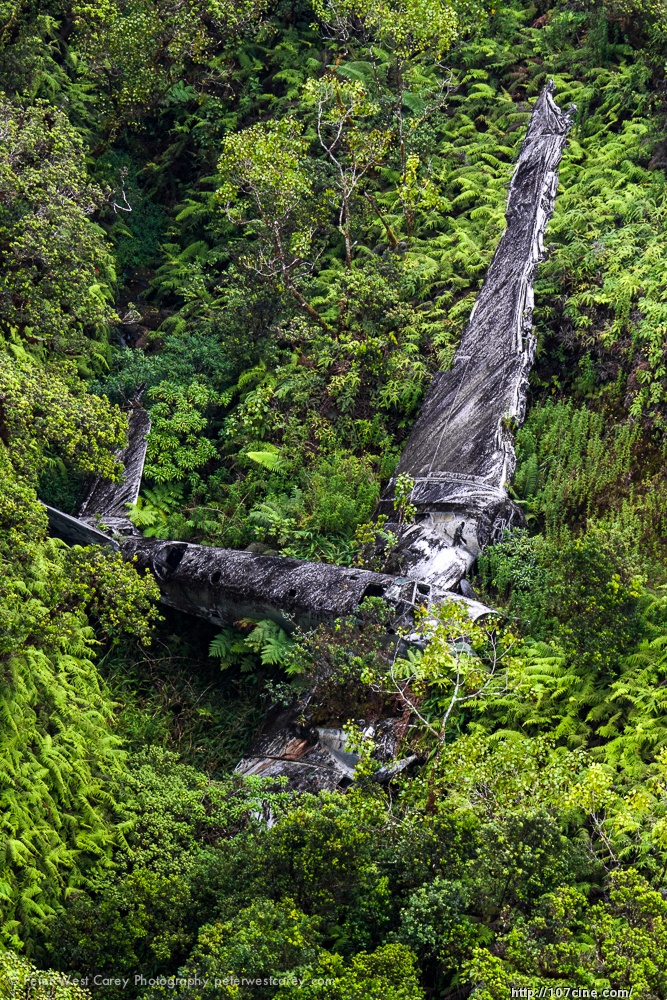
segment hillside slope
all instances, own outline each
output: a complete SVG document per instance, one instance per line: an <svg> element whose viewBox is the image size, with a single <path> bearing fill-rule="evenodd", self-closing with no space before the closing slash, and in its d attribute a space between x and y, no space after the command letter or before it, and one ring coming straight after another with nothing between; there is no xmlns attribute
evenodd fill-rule
<svg viewBox="0 0 667 1000"><path fill-rule="evenodd" d="M633 989L634 999L667 998L667 609L665 456L667 287L666 11L659 0L515 0L497 7L479 0L102 0L0 0L0 947L0 998L10 998L40 966L60 997L315 1000L505 999L511 988ZM39 499L73 513L94 475L116 476L130 408L140 395L153 420L143 487L129 516L144 535L380 570L390 565L395 538L373 515L435 371L448 368L502 231L507 187L534 100L551 78L561 105L577 104L535 294L536 357L525 424L513 426L519 463L510 490L527 521L484 552L474 568L474 590L499 613L474 623L449 603L417 618L423 644L397 655L386 641L390 610L375 597L346 619L289 634L268 620L242 620L221 631L159 608L155 583L111 552L51 540ZM351 788L313 795L232 770L272 706L300 704L299 733L348 727L345 748L359 757ZM404 767L388 781L368 725L397 724ZM415 517L406 479L395 504L400 521ZM52 995L44 982L25 989L34 1000Z"/></svg>

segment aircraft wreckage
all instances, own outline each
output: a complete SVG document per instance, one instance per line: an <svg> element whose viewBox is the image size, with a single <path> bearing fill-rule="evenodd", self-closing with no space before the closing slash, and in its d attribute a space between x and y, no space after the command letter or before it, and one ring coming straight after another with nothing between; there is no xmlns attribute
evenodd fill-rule
<svg viewBox="0 0 667 1000"><path fill-rule="evenodd" d="M533 283L543 252L543 234L554 207L558 183L557 172L572 121L553 101L554 84L547 84L536 103L509 187L505 227L450 369L436 373L391 482L382 497L377 511L389 516L385 527L398 533L399 540L392 557L395 574L303 561L287 557L140 537L125 513L139 495L150 420L140 407L130 414L128 446L120 457L125 467L124 483L95 480L76 518L48 507L51 530L73 544L110 544L155 576L165 604L220 625L246 617L272 618L291 629L295 622L304 626L351 613L366 596L380 596L395 605L398 613L409 613L416 605L452 598L466 602L473 618L490 610L459 591L482 548L500 538L506 528L523 523L521 511L508 497L507 487L516 466L512 432L524 419L529 374L537 344L532 331ZM343 749L339 731L321 730L305 736L283 726L266 733L252 757L240 762L242 772L286 773L304 788L334 787L349 781L354 763ZM415 522L402 528L392 523L396 478L403 473L415 480L410 502L417 510Z"/></svg>

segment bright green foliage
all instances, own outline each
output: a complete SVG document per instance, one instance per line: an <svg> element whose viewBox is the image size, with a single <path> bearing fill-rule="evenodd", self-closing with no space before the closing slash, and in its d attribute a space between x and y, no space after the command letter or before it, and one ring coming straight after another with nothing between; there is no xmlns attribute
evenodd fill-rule
<svg viewBox="0 0 667 1000"><path fill-rule="evenodd" d="M662 577L664 484L662 476L655 471L659 458L655 451L655 443L643 436L641 425L631 419L617 424L613 410L574 409L573 404L548 400L543 406L535 406L517 436L518 462L513 491L525 511L529 525L543 527L546 535L554 540L567 537L567 524L578 528L598 526L608 533L614 550L622 558L628 571L645 575L650 564L650 576ZM651 455L643 471L633 469L635 456L640 449ZM590 376L590 356L585 356L581 366L584 385Z"/></svg>
<svg viewBox="0 0 667 1000"><path fill-rule="evenodd" d="M140 641L150 644L153 625L158 614L155 604L159 596L159 591L153 579L140 577L131 564L123 561L119 552L111 554L98 549L82 549L75 547L66 554L64 569L74 600L84 605L90 618L99 625L102 636L107 640L118 642L122 636L132 634Z"/></svg>
<svg viewBox="0 0 667 1000"><path fill-rule="evenodd" d="M84 365L89 357L99 368L106 356L105 334L112 316L111 287L115 279L113 261L102 230L89 218L102 202L103 194L86 177L84 146L80 135L62 112L42 103L26 109L5 99L0 104L0 130L3 137L0 167L0 330L5 340L23 340L54 353L80 354Z"/></svg>
<svg viewBox="0 0 667 1000"><path fill-rule="evenodd" d="M182 386L167 382L162 382L149 393L154 404L151 409L152 428L149 436L145 475L156 483L177 483L188 477L193 484L199 482L198 470L217 454L212 442L201 433L207 426L206 411L216 397L207 386L194 382L187 386Z"/></svg>
<svg viewBox="0 0 667 1000"><path fill-rule="evenodd" d="M280 812L289 798L272 784L255 778L247 782L231 775L222 782L212 782L203 774L179 763L176 756L156 748L131 758L123 780L123 798L128 815L123 846L116 854L114 866L99 867L84 890L73 895L67 914L50 946L56 958L68 968L114 970L127 973L139 967L154 974L166 964L180 965L196 941L202 914L214 912L221 873L234 838L251 840L261 834L269 809ZM199 937L201 950L215 933L213 927Z"/></svg>
<svg viewBox="0 0 667 1000"><path fill-rule="evenodd" d="M0 322L7 349L0 361L0 587L5 854L0 853L4 939L27 946L58 968L176 976L179 969L295 975L298 985L226 983L228 997L416 1000L462 994L505 999L512 986L632 987L642 1000L664 996L667 784L665 541L665 245L664 4L640 0L490 4L437 0L294 0L286 3L149 0L0 3L0 80L5 141L0 159ZM537 352L513 490L528 523L485 551L472 584L499 614L474 623L449 603L417 618L424 649L396 644L389 606L371 597L348 619L290 633L268 618L231 623L222 632L170 616L149 648L155 588L112 554L49 542L34 486L73 504L91 472L114 476L126 418L104 396L127 407L140 390L153 419L145 488L130 516L146 534L390 570L396 537L373 513L435 370L448 367L504 224L506 191L533 101L551 76L561 104L578 103L536 289ZM295 738L310 738L310 727L345 728L360 764L346 794L298 795L235 776L214 780L148 743L169 745L216 774L247 752L254 724L272 703L285 707L302 697ZM368 719L390 743L384 718L402 735L394 777L368 735ZM395 521L413 520L412 480L397 481ZM92 660L97 651L118 705L117 722ZM138 988L100 991L100 1000L138 1000ZM175 982L149 995L199 995ZM117 735L138 753L120 755Z"/></svg>
<svg viewBox="0 0 667 1000"><path fill-rule="evenodd" d="M16 945L45 926L60 906L63 890L82 881L82 869L110 851L119 817L113 790L122 766L116 742L109 736L110 704L102 694L91 657L93 632L72 615L60 644L48 652L32 647L6 661L0 703L3 724L0 793L2 808L2 863L0 876L2 887L2 935L4 943Z"/></svg>
<svg viewBox="0 0 667 1000"><path fill-rule="evenodd" d="M425 730L438 741L438 756L448 733L448 728L463 704L472 704L498 693L506 684L506 676L512 662L511 651L516 639L509 630L493 620L480 625L472 622L466 609L452 601L437 608L418 609L415 618L415 634L426 647L424 652L410 647L405 656L393 656L386 674L375 674L372 669L362 672L362 681L378 683L404 702L406 708L417 714ZM425 701L417 709L416 698Z"/></svg>
<svg viewBox="0 0 667 1000"><path fill-rule="evenodd" d="M28 1000L88 1000L90 993L88 989L73 980L79 977L71 977L54 970L38 969L25 958L13 952L4 951L0 953L0 1000L14 1000L18 997L24 997Z"/></svg>
<svg viewBox="0 0 667 1000"><path fill-rule="evenodd" d="M347 41L354 35L355 21L360 20L381 41L388 41L400 57L404 58L432 50L436 58L440 58L455 36L457 25L457 17L453 7L439 0L386 0L379 2L368 0L314 0L313 8L324 23L336 32L341 41Z"/></svg>
<svg viewBox="0 0 667 1000"><path fill-rule="evenodd" d="M32 483L51 458L59 456L85 472L117 479L120 469L112 450L123 443L127 425L126 417L106 400L87 393L85 385L76 375L70 363L56 363L44 369L34 362L21 349L0 355L0 396L2 403L0 422L1 447L7 452L17 474Z"/></svg>
<svg viewBox="0 0 667 1000"><path fill-rule="evenodd" d="M215 194L231 218L238 222L245 222L249 235L254 238L252 256L242 260L260 275L275 281L292 295L308 314L317 318L317 314L307 302L299 289L299 277L310 270L308 262L314 231L314 220L307 215L308 198L313 188L306 167L307 140L301 136L303 127L294 120L287 118L254 126L244 131L227 137L224 142L222 156L218 165L223 183ZM247 199L247 210L235 209L235 203L244 194Z"/></svg>
<svg viewBox="0 0 667 1000"><path fill-rule="evenodd" d="M561 178L565 194L558 204L551 231L561 246L544 270L544 288L551 290L553 280L568 280L571 290L562 314L585 346L614 350L627 336L630 340L634 365L630 375L631 416L639 416L643 411L652 412L662 403L664 371L660 349L665 327L661 260L665 253L663 230L666 191L663 171L648 172L641 146L650 135L645 122L625 121L605 141L603 157L592 153L600 140L594 117L579 141L574 141ZM573 207L587 205L583 214ZM573 98L581 100L576 90L571 91ZM583 101L591 100L584 91ZM597 320L604 312L608 318Z"/></svg>
<svg viewBox="0 0 667 1000"><path fill-rule="evenodd" d="M248 619L235 624L251 630L244 636L234 629L227 629L217 634L210 644L209 655L213 657L219 657L221 669L225 669L237 663L243 671L252 670L254 663L251 653L258 654L263 665L283 664L294 646L286 632L275 622L270 619L256 621Z"/></svg>
<svg viewBox="0 0 667 1000"><path fill-rule="evenodd" d="M54 541L41 545L46 519L29 487L15 481L6 462L1 469L2 523L0 594L2 681L0 694L2 765L0 796L2 803L2 892L0 933L5 944L17 944L47 923L59 906L64 888L81 880L84 867L110 850L118 817L113 784L119 773L121 757L109 730L111 705L101 689L92 660L97 643L86 614L86 601L67 577L65 548Z"/></svg>
<svg viewBox="0 0 667 1000"><path fill-rule="evenodd" d="M266 0L189 0L185 4L169 0L105 0L94 4L75 2L71 6L76 25L78 55L82 60L81 70L94 79L102 92L101 108L106 114L105 128L115 135L123 126L138 126L143 116L166 97L176 102L189 100L196 94L183 83L182 76L186 67L206 66L212 59L218 81L225 81L225 63L215 57L216 48L243 31L261 16L266 7Z"/></svg>
<svg viewBox="0 0 667 1000"><path fill-rule="evenodd" d="M60 910L66 891L85 883L87 870L107 857L122 838L123 810L116 800L123 756L112 733L112 704L92 663L103 640L117 641L129 632L149 642L157 593L155 582L139 578L133 568L108 552L66 548L62 542L46 539L46 516L34 493L39 475L52 464L67 462L76 472L119 476L114 450L123 444L127 418L105 399L88 394L72 360L40 365L16 342L0 356L0 657L2 664L0 746L1 769L0 932L2 943L19 946L44 931ZM100 233L86 218L93 206L81 162L81 141L62 114L41 109L19 114L4 108L8 132L5 221L18 260L25 251L37 268L5 269L7 302L36 304L29 326L7 328L8 339L17 340L19 333L46 344L53 353L78 350L83 364L87 355L81 339L86 329L99 334L106 305L95 317L88 312L86 272L98 258L86 259L87 250L106 254ZM41 251L27 240L35 237L55 256L37 265ZM81 260L71 256L71 240L79 241ZM74 269L62 273L61 257ZM32 285L21 290L14 280Z"/></svg>
<svg viewBox="0 0 667 1000"><path fill-rule="evenodd" d="M369 463L343 452L317 462L311 470L302 472L301 480L304 487L294 487L290 495L272 494L250 510L248 517L256 540L299 558L324 558L346 563L351 561L354 543L352 539L359 524L365 522L371 515L378 498L378 486Z"/></svg>
<svg viewBox="0 0 667 1000"><path fill-rule="evenodd" d="M128 515L134 526L140 529L146 537L159 537L164 533L169 537L175 537L173 520L170 524L170 515L177 511L182 497L182 490L179 484L157 484L154 488L144 487L141 495L135 504L128 507ZM184 519L178 515L179 521Z"/></svg>
<svg viewBox="0 0 667 1000"><path fill-rule="evenodd" d="M472 809L493 820L501 820L509 815L519 815L533 809L555 814L563 808L563 803L581 766L582 754L558 746L553 738L527 738L518 733L506 732L487 739L464 736L447 747L440 767L443 783L447 789L450 808L466 811Z"/></svg>
<svg viewBox="0 0 667 1000"><path fill-rule="evenodd" d="M614 552L609 535L599 530L592 530L582 537L566 536L557 542L551 542L540 536L530 538L523 528L508 534L503 542L489 550L482 563L482 572L493 587L509 597L510 608L521 617L524 629L536 638L543 639L555 633L566 646L589 661L601 664L614 662L621 653L628 652L640 636L639 602L641 581L628 575L625 568Z"/></svg>
<svg viewBox="0 0 667 1000"><path fill-rule="evenodd" d="M347 967L340 955L323 952L317 965L298 970L301 979L306 981L297 987L283 987L276 995L279 1000L286 1000L290 996L295 996L302 1000L401 1000L423 1000L425 995L417 979L414 954L404 944L387 944L372 953L361 952L353 957Z"/></svg>
<svg viewBox="0 0 667 1000"><path fill-rule="evenodd" d="M301 130L295 121L283 120L256 126L228 137L224 143L219 167L224 182L216 193L220 202L229 209L240 193L248 193L264 225L268 229L294 212L300 200L308 195L311 189L304 168L307 141L300 136Z"/></svg>
<svg viewBox="0 0 667 1000"><path fill-rule="evenodd" d="M179 973L183 978L205 980L211 984L208 988L186 987L175 994L183 1000L196 1000L218 994L224 997L258 997L275 995L275 989L264 989L264 979L279 978L286 973L313 960L318 952L317 922L302 912L288 898L277 904L268 899L259 899L227 922L201 927L197 943L188 963ZM232 981L243 977L261 980L256 985L240 986ZM213 985L216 979L221 981L232 980L220 988Z"/></svg>
<svg viewBox="0 0 667 1000"><path fill-rule="evenodd" d="M332 166L339 200L339 228L345 239L345 258L348 268L352 260L351 229L351 199L365 175L380 165L385 158L393 137L390 131L376 128L368 128L367 121L378 117L380 106L372 102L361 80L344 81L333 75L319 80L310 79L303 90L306 102L311 102L316 110L316 126L319 142Z"/></svg>
<svg viewBox="0 0 667 1000"><path fill-rule="evenodd" d="M279 1000L294 995L305 1000L363 1000L423 1000L424 994L417 981L414 956L404 944L388 944L369 954L361 951L347 965L341 956L319 948L318 920L305 915L287 898L277 904L267 899L259 899L226 923L202 926L197 944L186 966L179 970L178 978L186 982L207 982L206 986L184 986L174 993L181 1000L197 1000L216 995L232 998L244 998L274 996ZM164 996L173 986L149 992L150 999Z"/></svg>
<svg viewBox="0 0 667 1000"><path fill-rule="evenodd" d="M631 870L612 874L609 901L587 908L586 897L574 891L565 889L543 897L533 917L517 924L501 942L503 960L478 948L465 971L465 980L474 987L471 995L481 1000L500 1000L511 987L560 986L564 975L588 989L632 988L633 994L646 999L663 995L666 986L664 973L667 942L665 923L667 912L664 899L636 872Z"/></svg>
<svg viewBox="0 0 667 1000"><path fill-rule="evenodd" d="M640 427L630 422L619 425L609 422L605 414L582 407L575 411L571 402L549 402L532 411L526 424L517 435L518 465L514 487L518 495L525 499L528 514L543 517L547 534L557 534L560 527L567 523L576 524L620 502L627 489L624 480L640 437Z"/></svg>
<svg viewBox="0 0 667 1000"><path fill-rule="evenodd" d="M13 477L3 446L0 456L0 562L0 659L3 665L0 687L0 789L2 850L0 856L0 933L5 944L17 944L44 930L61 906L64 891L85 881L86 868L108 855L120 836L121 807L117 804L118 781L122 771L122 754L111 732L112 703L102 687L93 662L101 637L116 639L129 632L149 640L155 613L156 584L139 578L131 566L121 566L119 558L100 551L70 550L56 540L43 541L47 521L31 487Z"/></svg>

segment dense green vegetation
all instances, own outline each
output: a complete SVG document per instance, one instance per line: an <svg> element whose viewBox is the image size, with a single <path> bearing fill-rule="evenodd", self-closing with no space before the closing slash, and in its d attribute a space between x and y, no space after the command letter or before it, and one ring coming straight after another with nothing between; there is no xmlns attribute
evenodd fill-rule
<svg viewBox="0 0 667 1000"><path fill-rule="evenodd" d="M0 998L238 1000L417 1000L452 997L505 1000L512 987L629 988L637 1000L667 997L667 461L667 181L667 9L656 0L344 0L0 0ZM131 519L144 534L382 569L372 514L435 369L448 366L502 229L507 185L532 104L547 79L556 80L558 101L578 106L536 290L537 357L512 491L527 521L480 558L475 585L500 614L477 625L448 605L418 623L430 643L395 662L384 641L387 607L370 598L355 617L289 636L266 622L243 622L220 633L157 608L157 586L115 555L50 539L39 498L73 512L92 474L116 477L128 406L140 391L153 420L144 485ZM240 778L232 770L269 706L310 687L320 723L348 724L361 760L349 791L298 796L277 782ZM387 788L372 780L379 763L354 721L371 704L412 716L399 754L419 759Z"/></svg>

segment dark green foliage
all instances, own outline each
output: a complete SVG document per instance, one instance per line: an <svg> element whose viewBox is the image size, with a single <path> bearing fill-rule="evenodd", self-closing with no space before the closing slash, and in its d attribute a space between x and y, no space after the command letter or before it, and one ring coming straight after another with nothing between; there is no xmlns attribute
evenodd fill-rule
<svg viewBox="0 0 667 1000"><path fill-rule="evenodd" d="M256 780L247 784L233 776L215 784L200 772L179 763L174 755L156 748L129 759L122 792L129 815L123 847L116 852L114 866L99 867L89 880L88 891L72 896L67 914L50 949L61 965L89 970L97 968L127 972L140 967L153 974L167 963L178 965L186 956L196 940L202 914L218 909L217 892L226 852L215 849L244 830L248 836L264 825L262 817L269 808L280 809L287 797Z"/></svg>
<svg viewBox="0 0 667 1000"><path fill-rule="evenodd" d="M222 980L244 976L260 982L243 988L240 995L246 997L275 996L275 987L271 989L270 978L279 979L296 968L313 962L318 954L318 942L317 921L300 912L291 900L285 899L277 904L267 899L260 898L226 922L203 926L199 932L198 941L182 974L189 979ZM185 998L216 995L216 987L212 983L212 988L186 988L179 991L178 996Z"/></svg>
<svg viewBox="0 0 667 1000"><path fill-rule="evenodd" d="M472 995L485 1000L499 1000L510 986L523 987L537 983L557 988L563 981L562 976L574 976L579 985L593 989L601 983L613 983L615 988L631 988L642 997L661 996L664 991L663 958L665 946L665 901L639 874L631 869L611 876L610 901L588 908L584 897L575 891L564 889L542 898L533 919L519 922L503 939L500 948L502 959L478 949L466 970L465 979L475 987Z"/></svg>
<svg viewBox="0 0 667 1000"><path fill-rule="evenodd" d="M100 665L100 671L117 705L117 731L127 748L135 753L154 744L178 754L180 760L213 777L220 777L233 768L245 751L267 708L267 673L246 645L243 650L250 661L250 677L233 669L223 674L208 654L214 629L202 623L199 628L189 619L165 609L165 617L156 630L154 639L149 647L128 642L108 651Z"/></svg>
<svg viewBox="0 0 667 1000"><path fill-rule="evenodd" d="M556 542L540 536L531 536L523 529L515 529L499 544L491 548L481 561L482 578L496 591L509 598L509 610L520 617L523 629L536 639L556 638L568 649L586 659L587 665L609 665L635 645L643 628L639 618L639 582L627 577L622 562L614 555L613 538L599 530L591 530L581 538L563 535Z"/></svg>
<svg viewBox="0 0 667 1000"><path fill-rule="evenodd" d="M400 938L412 947L417 954L431 959L435 957L446 969L453 970L459 967L462 959L468 957L473 947L484 942L489 936L486 927L469 915L472 908L472 887L469 883L436 876L432 883L425 883L411 895L401 912Z"/></svg>

